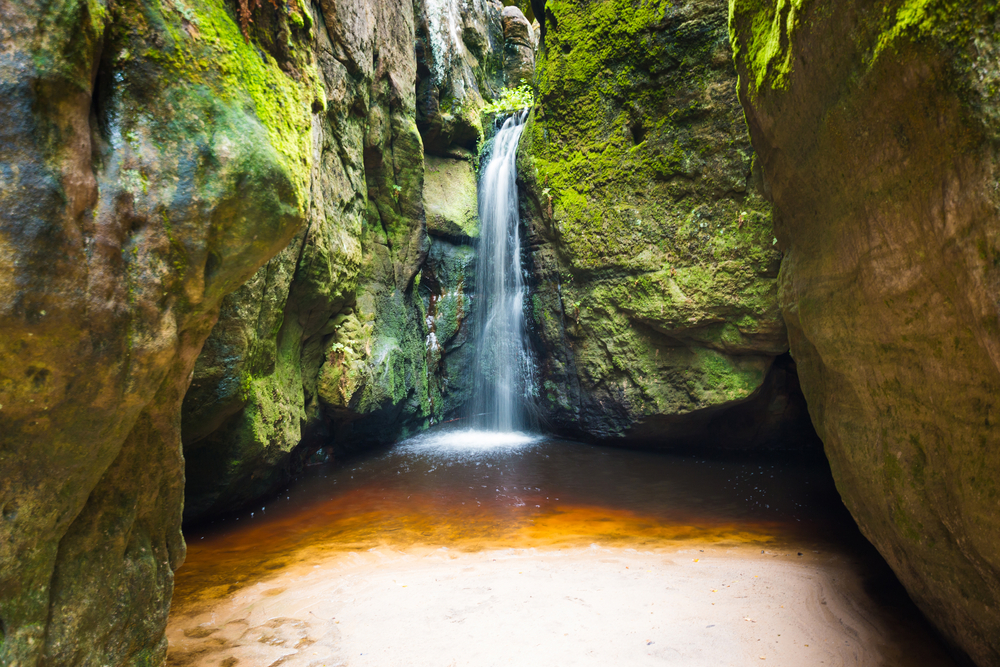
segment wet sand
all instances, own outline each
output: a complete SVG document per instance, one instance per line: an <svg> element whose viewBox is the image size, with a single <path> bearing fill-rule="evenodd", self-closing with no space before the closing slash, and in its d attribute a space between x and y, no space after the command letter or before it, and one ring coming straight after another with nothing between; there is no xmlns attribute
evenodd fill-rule
<svg viewBox="0 0 1000 667"><path fill-rule="evenodd" d="M174 606L168 628L169 665L235 667L575 665L776 665L953 666L944 649L873 551L863 543L819 475L797 467L709 462L607 450L547 442L524 449L468 453L404 448L363 463L317 471L272 504L189 536L189 561L178 573Z"/></svg>

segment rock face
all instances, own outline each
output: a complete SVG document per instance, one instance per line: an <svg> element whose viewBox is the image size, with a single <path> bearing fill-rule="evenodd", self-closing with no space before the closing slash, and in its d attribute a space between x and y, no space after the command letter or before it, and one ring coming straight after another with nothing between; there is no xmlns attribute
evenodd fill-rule
<svg viewBox="0 0 1000 667"><path fill-rule="evenodd" d="M731 22L743 104L776 213L778 246L785 251L781 272L781 302L809 410L826 449L840 493L866 536L875 544L925 613L980 665L1000 665L1000 520L997 472L1000 468L1000 239L1000 42L997 3L921 2L765 2L733 0Z"/></svg>
<svg viewBox="0 0 1000 667"><path fill-rule="evenodd" d="M545 9L544 42L538 60L539 105L522 139L519 166L535 284L531 306L540 351L542 384L539 399L543 423L575 437L656 442L659 446L709 444L710 432L733 446L801 445L811 432L788 360L769 378L775 359L788 349L777 299L778 252L772 232L771 209L765 200L736 92L726 23L727 7L723 0L645 3L640 10L620 0L602 0L584 5L572 2L549 3Z"/></svg>
<svg viewBox="0 0 1000 667"><path fill-rule="evenodd" d="M175 569L186 552L180 528L184 474L180 442L180 405L200 349L215 320L222 299L283 248L307 219L317 134L313 116L324 98L310 43L314 35L310 14L263 9L255 16L262 38L247 43L222 1L189 0L185 3L134 2L4 3L0 25L0 209L0 402L3 418L0 453L0 665L161 664L166 651L164 629Z"/></svg>
<svg viewBox="0 0 1000 667"><path fill-rule="evenodd" d="M483 132L479 114L485 100L493 99L503 83L503 66L504 33L501 24L502 4L497 0L420 0L415 5L417 13L416 49L418 68L417 99L417 125L423 138L426 152L435 155L469 158L475 150Z"/></svg>
<svg viewBox="0 0 1000 667"><path fill-rule="evenodd" d="M375 2L322 4L325 24L317 37L326 112L316 119L320 133L307 227L245 285L225 299L219 321L208 340L184 402L183 427L187 474L185 520L196 520L236 508L275 489L317 449L336 456L375 443L386 443L453 413L469 396L464 325L475 255L470 244L478 233L472 152L481 134L478 110L499 86L501 41L499 4ZM459 41L452 40L452 27L463 26Z"/></svg>
<svg viewBox="0 0 1000 667"><path fill-rule="evenodd" d="M509 6L504 8L502 15L503 36L505 41L504 52L504 76L507 87L517 87L522 82L530 84L534 82L534 53L536 41L532 28L527 19L519 8L515 6Z"/></svg>
<svg viewBox="0 0 1000 667"><path fill-rule="evenodd" d="M325 112L317 118L316 168L311 185L308 224L283 251L226 300L219 321L208 340L184 404L183 425L188 478L185 518L193 519L234 508L282 484L296 461L290 452L303 441L330 435L333 424L324 418L316 383L331 335L348 320L373 319L381 301L367 301L368 311L357 312L359 284L374 293L404 293L428 251L421 204L423 166L421 144L414 122L414 87L416 65L412 50L414 27L411 3L323 3L324 24L315 32ZM355 347L351 352L363 364L364 349Z"/></svg>

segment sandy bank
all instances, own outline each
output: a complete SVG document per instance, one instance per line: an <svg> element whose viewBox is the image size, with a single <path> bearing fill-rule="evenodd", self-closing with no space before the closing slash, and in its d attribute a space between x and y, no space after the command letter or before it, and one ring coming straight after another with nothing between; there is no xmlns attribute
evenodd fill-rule
<svg viewBox="0 0 1000 667"><path fill-rule="evenodd" d="M951 665L934 641L867 594L858 567L838 555L760 550L760 546L706 547L641 551L626 548L510 549L472 552L414 547L403 551L386 548L302 562L214 601L200 601L175 610L168 631L171 666L310 667L345 665L353 667L612 665L674 665L692 667L887 665Z"/></svg>

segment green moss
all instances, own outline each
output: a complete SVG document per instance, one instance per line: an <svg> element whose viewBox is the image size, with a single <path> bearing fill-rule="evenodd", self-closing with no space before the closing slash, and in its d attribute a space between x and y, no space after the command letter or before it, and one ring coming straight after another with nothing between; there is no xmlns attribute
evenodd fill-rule
<svg viewBox="0 0 1000 667"><path fill-rule="evenodd" d="M32 58L39 80L58 80L86 93L90 93L94 53L100 51L98 46L104 35L109 16L107 5L100 0L70 1L49 5L39 16L38 43L32 53ZM66 43L57 43L62 39Z"/></svg>
<svg viewBox="0 0 1000 667"><path fill-rule="evenodd" d="M309 175L312 161L311 124L312 103L316 99L325 100L321 81L308 49L291 50L301 76L291 77L267 50L245 40L226 4L216 0L189 0L189 4L172 4L173 11L195 28L186 30L170 13L166 6L150 6L142 17L136 16L131 19L139 30L157 29L168 41L161 47L148 46L137 56L163 66L166 76L187 83L177 96L180 106L202 106L196 99L208 95L219 106L242 107L249 102L267 134L270 146L277 152L280 162L291 178L297 204L303 216L308 198Z"/></svg>
<svg viewBox="0 0 1000 667"><path fill-rule="evenodd" d="M874 59L901 38L912 39L919 39L932 36L947 41L958 39L965 39L976 31L982 24L976 15L985 11L996 11L997 3L969 3L962 0L904 0L894 8L890 5L886 5L882 19L881 32L874 53Z"/></svg>
<svg viewBox="0 0 1000 667"><path fill-rule="evenodd" d="M538 65L540 111L533 116L523 138L523 169L530 169L552 205L560 240L571 249L575 268L588 269L658 263L691 254L702 256L756 244L759 236L771 240L770 210L761 198L745 196L752 152L735 95L720 99L712 86L733 74L712 64L727 50L728 33L713 18L684 22L675 17L671 2L627 2L607 0L582 6L566 1L546 6L556 19L546 35L546 49ZM693 232L687 219L695 208L711 221L711 229ZM648 252L651 243L659 249L651 257ZM635 262L641 255L654 261ZM742 211L745 224L737 225Z"/></svg>
<svg viewBox="0 0 1000 667"><path fill-rule="evenodd" d="M735 89L724 8L651 1L598 0L586 3L563 1L549 3L545 48L537 63L538 102L522 137L518 168L530 191L531 209L552 232L561 284L542 285L533 299L531 313L543 339L554 348L565 346L566 335L572 339L570 351L584 391L615 400L630 415L682 414L719 404L743 400L759 387L773 355L784 351L777 300L776 270L781 256L775 245L770 207L752 184L753 152ZM557 382L549 403L568 410L573 401Z"/></svg>
<svg viewBox="0 0 1000 667"><path fill-rule="evenodd" d="M748 80L744 82L751 102L765 89L780 91L787 90L793 66L796 33L803 27L803 18L811 12L826 16L831 7L806 0L730 0L730 26L736 59L745 64ZM909 42L932 38L957 46L983 26L982 16L997 9L997 2L970 3L959 0L895 0L881 3L859 16L857 32L874 34L874 47L867 56L869 63L875 63L886 51L894 52L902 40ZM742 23L746 26L737 37L737 26Z"/></svg>
<svg viewBox="0 0 1000 667"><path fill-rule="evenodd" d="M320 379L320 394L329 405L339 407L351 406L360 415L375 413L386 408L407 404L409 413L400 423L416 418L419 423L429 417L440 420L442 400L434 395L429 380L426 315L420 299L413 299L412 294L386 290L381 286L374 284L366 287L373 290L360 294L351 325L338 329L327 347L327 360Z"/></svg>
<svg viewBox="0 0 1000 667"><path fill-rule="evenodd" d="M427 155L424 162L425 168L423 191L423 201L428 233L449 237L458 237L477 238L479 233L478 207L476 178L471 164L466 161Z"/></svg>
<svg viewBox="0 0 1000 667"><path fill-rule="evenodd" d="M803 8L811 3L807 0L730 0L730 29L732 30L737 12L753 15L750 36L745 45L739 40L733 38L735 57L745 61L752 81L749 89L752 95L765 87L777 90L787 90L792 69L792 54L789 44L794 37Z"/></svg>
<svg viewBox="0 0 1000 667"><path fill-rule="evenodd" d="M741 364L738 360L711 350L705 350L698 353L700 369L704 374L702 382L705 391L711 391L722 395L724 401L740 400L749 396L763 382L763 373L760 368Z"/></svg>

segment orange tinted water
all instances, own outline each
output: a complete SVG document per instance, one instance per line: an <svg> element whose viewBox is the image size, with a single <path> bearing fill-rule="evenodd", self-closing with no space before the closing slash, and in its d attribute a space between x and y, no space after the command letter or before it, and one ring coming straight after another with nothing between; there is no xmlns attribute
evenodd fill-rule
<svg viewBox="0 0 1000 667"><path fill-rule="evenodd" d="M442 444L434 435L421 437L375 457L345 465L314 466L285 493L238 515L188 533L188 558L176 577L175 608L223 596L284 567L332 552L361 551L380 546L440 545L467 551L509 547L566 547L596 544L647 548L682 543L759 543L763 546L823 550L857 540L856 530L842 508L826 469L802 462L765 462L714 461L540 439L514 446L476 442L478 436L452 432Z"/></svg>

